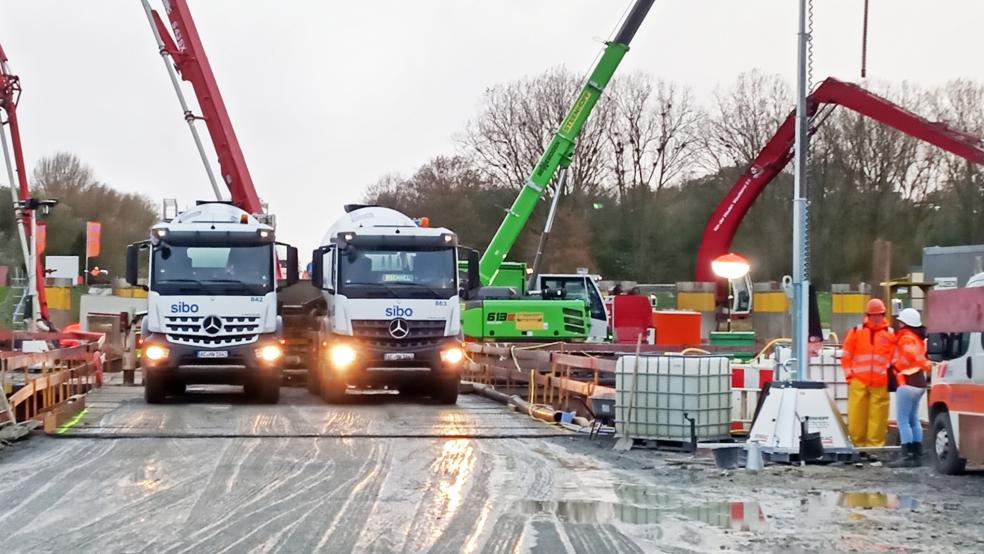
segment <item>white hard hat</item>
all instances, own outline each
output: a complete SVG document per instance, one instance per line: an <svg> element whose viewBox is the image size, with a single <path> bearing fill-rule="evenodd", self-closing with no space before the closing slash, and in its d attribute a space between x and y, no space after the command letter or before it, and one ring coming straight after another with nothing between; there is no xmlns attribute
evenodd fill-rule
<svg viewBox="0 0 984 554"><path fill-rule="evenodd" d="M919 311L913 308L906 308L901 311L897 317L898 320L910 327L921 327L922 325L921 316Z"/></svg>

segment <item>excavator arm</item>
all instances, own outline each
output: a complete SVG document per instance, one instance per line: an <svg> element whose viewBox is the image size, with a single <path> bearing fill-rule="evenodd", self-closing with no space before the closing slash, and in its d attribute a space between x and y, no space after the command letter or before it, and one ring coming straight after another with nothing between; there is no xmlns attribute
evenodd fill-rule
<svg viewBox="0 0 984 554"><path fill-rule="evenodd" d="M488 246L479 263L480 278L483 284L491 283L535 208L559 169L570 166L577 138L602 94L629 48L630 43L655 0L637 0L623 22L614 39L608 43L583 88L527 180Z"/></svg>
<svg viewBox="0 0 984 554"><path fill-rule="evenodd" d="M741 221L764 188L782 171L792 158L795 139L795 112L792 112L715 209L705 228L697 259L696 281L709 282L717 280L711 269L711 261L729 250ZM808 114L813 117L823 105L842 106L909 135L920 139L974 163L984 165L984 145L980 138L952 128L942 123L932 122L854 84L843 82L833 78L826 78L807 99Z"/></svg>

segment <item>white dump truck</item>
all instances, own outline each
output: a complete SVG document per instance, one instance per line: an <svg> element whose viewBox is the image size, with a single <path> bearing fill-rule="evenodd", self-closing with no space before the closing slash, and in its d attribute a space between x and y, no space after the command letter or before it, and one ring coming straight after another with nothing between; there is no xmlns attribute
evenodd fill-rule
<svg viewBox="0 0 984 554"><path fill-rule="evenodd" d="M322 318L317 368L308 375L309 388L329 402L343 402L350 387L398 390L402 393L425 395L440 403L456 403L463 357L457 264L457 237L446 228L430 228L395 210L374 206L346 206L346 214L333 224L322 240L322 246L314 251L312 263L312 282L322 290L327 304L327 314ZM471 267L477 269L477 252L470 251ZM477 272L469 282L478 283Z"/></svg>
<svg viewBox="0 0 984 554"><path fill-rule="evenodd" d="M143 343L141 362L146 402L159 403L168 395L183 393L187 384L242 384L248 394L270 404L278 401L283 359L277 303L277 265L274 229L238 207L218 202L203 202L194 208L152 227L150 240L129 245L127 260L127 281L138 286L140 250L149 250L148 285L141 285L148 289L147 315L143 320L141 334ZM298 277L296 249L288 246L285 284L296 282Z"/></svg>

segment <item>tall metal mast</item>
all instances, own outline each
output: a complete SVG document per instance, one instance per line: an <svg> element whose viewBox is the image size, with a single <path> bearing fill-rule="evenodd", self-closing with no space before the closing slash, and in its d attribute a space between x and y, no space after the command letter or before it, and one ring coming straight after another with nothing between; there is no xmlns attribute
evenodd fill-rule
<svg viewBox="0 0 984 554"><path fill-rule="evenodd" d="M794 289L793 308L793 358L795 359L797 380L806 380L809 361L808 339L809 333L809 210L807 174L809 115L807 108L807 50L810 39L806 29L807 9L807 0L800 0L799 13L797 87L795 161L793 208L793 285Z"/></svg>

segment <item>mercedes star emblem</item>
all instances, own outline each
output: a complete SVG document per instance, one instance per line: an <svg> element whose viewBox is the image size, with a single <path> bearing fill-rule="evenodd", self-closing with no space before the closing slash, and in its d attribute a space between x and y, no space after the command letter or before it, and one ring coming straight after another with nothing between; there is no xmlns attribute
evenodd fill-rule
<svg viewBox="0 0 984 554"><path fill-rule="evenodd" d="M409 324L404 318L398 318L391 321L389 325L389 332L392 337L396 339L402 339L407 337L410 331Z"/></svg>
<svg viewBox="0 0 984 554"><path fill-rule="evenodd" d="M202 324L202 328L204 332L210 335L214 335L218 333L222 330L222 323L219 317L213 316L209 316L204 319Z"/></svg>

